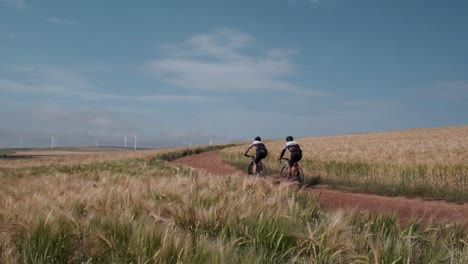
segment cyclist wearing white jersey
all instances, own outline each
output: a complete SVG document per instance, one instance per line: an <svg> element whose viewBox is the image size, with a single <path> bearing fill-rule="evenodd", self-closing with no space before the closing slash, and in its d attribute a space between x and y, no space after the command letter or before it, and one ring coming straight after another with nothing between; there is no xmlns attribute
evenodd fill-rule
<svg viewBox="0 0 468 264"><path fill-rule="evenodd" d="M295 169L294 164L302 159L302 150L298 142L294 141L293 137L291 136L287 136L286 138L286 142L283 148L279 158L281 161L286 150L289 150L291 154L290 157L289 161L289 165L287 174L288 176L288 180L290 179L291 175L291 169L294 174Z"/></svg>
<svg viewBox="0 0 468 264"><path fill-rule="evenodd" d="M253 172L254 175L256 172L257 164L263 159L267 157L268 151L265 144L262 142L260 137L258 135L253 142L250 145L245 152L244 155L247 156L249 151L252 147L256 147L256 154L254 159Z"/></svg>

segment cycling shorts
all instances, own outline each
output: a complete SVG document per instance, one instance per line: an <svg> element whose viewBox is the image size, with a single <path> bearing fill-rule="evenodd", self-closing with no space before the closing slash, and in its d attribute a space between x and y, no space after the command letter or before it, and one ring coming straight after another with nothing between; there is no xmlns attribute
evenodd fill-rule
<svg viewBox="0 0 468 264"><path fill-rule="evenodd" d="M302 158L302 153L300 152L292 152L289 160L289 166L293 166L295 164L293 163L299 162Z"/></svg>
<svg viewBox="0 0 468 264"><path fill-rule="evenodd" d="M263 159L266 158L267 154L267 151L263 150L257 150L256 153L256 155L254 159L254 163L257 164Z"/></svg>

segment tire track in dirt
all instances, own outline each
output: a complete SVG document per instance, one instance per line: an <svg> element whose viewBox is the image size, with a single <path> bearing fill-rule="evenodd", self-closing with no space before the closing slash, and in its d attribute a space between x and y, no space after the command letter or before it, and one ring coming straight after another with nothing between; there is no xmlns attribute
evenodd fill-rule
<svg viewBox="0 0 468 264"><path fill-rule="evenodd" d="M354 193L326 189L322 186L316 186L303 189L314 196L319 198L322 203L331 208L343 208L370 211L371 213L398 214L401 224L406 224L414 217L421 218L425 220L433 219L438 222L445 223L461 223L468 224L468 203L458 204L441 201L426 201L421 199L401 197L389 197L370 194ZM222 161L219 157L219 151L211 151L187 156L174 160L173 163L185 165L204 170L210 173L219 175L235 173L239 173L240 171ZM289 183L278 183L279 184L291 184Z"/></svg>

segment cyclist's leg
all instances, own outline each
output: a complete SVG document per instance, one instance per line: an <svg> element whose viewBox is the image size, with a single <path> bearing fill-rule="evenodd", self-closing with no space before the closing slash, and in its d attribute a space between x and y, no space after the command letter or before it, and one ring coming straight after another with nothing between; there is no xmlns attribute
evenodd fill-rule
<svg viewBox="0 0 468 264"><path fill-rule="evenodd" d="M290 161L289 162L290 168L292 168L290 172L289 171L289 176L294 175L296 175L295 174L297 163L302 158L302 154L300 153L291 153ZM292 172L292 175L291 173Z"/></svg>
<svg viewBox="0 0 468 264"><path fill-rule="evenodd" d="M257 167L258 163L260 163L266 156L266 152L261 150L259 151L257 151L256 154L254 161L254 175L257 171Z"/></svg>
<svg viewBox="0 0 468 264"><path fill-rule="evenodd" d="M291 173L293 169L294 165L293 158L293 154L291 154L288 164L289 164L288 169L287 176L287 180L289 181L291 177L292 174Z"/></svg>
<svg viewBox="0 0 468 264"><path fill-rule="evenodd" d="M256 174L257 170L257 166L258 164L261 160L261 155L260 151L256 151L256 153L255 157L253 161L254 164L253 169L253 174Z"/></svg>
<svg viewBox="0 0 468 264"><path fill-rule="evenodd" d="M298 162L302 159L302 153L299 153L298 158L296 162L296 164L295 169L299 170L299 166Z"/></svg>

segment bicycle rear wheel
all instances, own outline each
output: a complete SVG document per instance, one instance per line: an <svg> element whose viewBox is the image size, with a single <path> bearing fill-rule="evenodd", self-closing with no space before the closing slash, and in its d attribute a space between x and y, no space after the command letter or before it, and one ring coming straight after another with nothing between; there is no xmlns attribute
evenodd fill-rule
<svg viewBox="0 0 468 264"><path fill-rule="evenodd" d="M252 175L253 173L253 164L255 163L251 162L248 167L247 171L248 175Z"/></svg>
<svg viewBox="0 0 468 264"><path fill-rule="evenodd" d="M286 165L284 166L283 166L278 176L276 177L278 178L282 178L286 179L287 178L288 168Z"/></svg>
<svg viewBox="0 0 468 264"><path fill-rule="evenodd" d="M295 173L296 179L299 183L299 186L302 186L304 183L304 173L302 169L303 168L297 167L296 166Z"/></svg>
<svg viewBox="0 0 468 264"><path fill-rule="evenodd" d="M257 166L257 171L258 175L262 177L266 175L266 168L264 164L263 163L259 163Z"/></svg>

